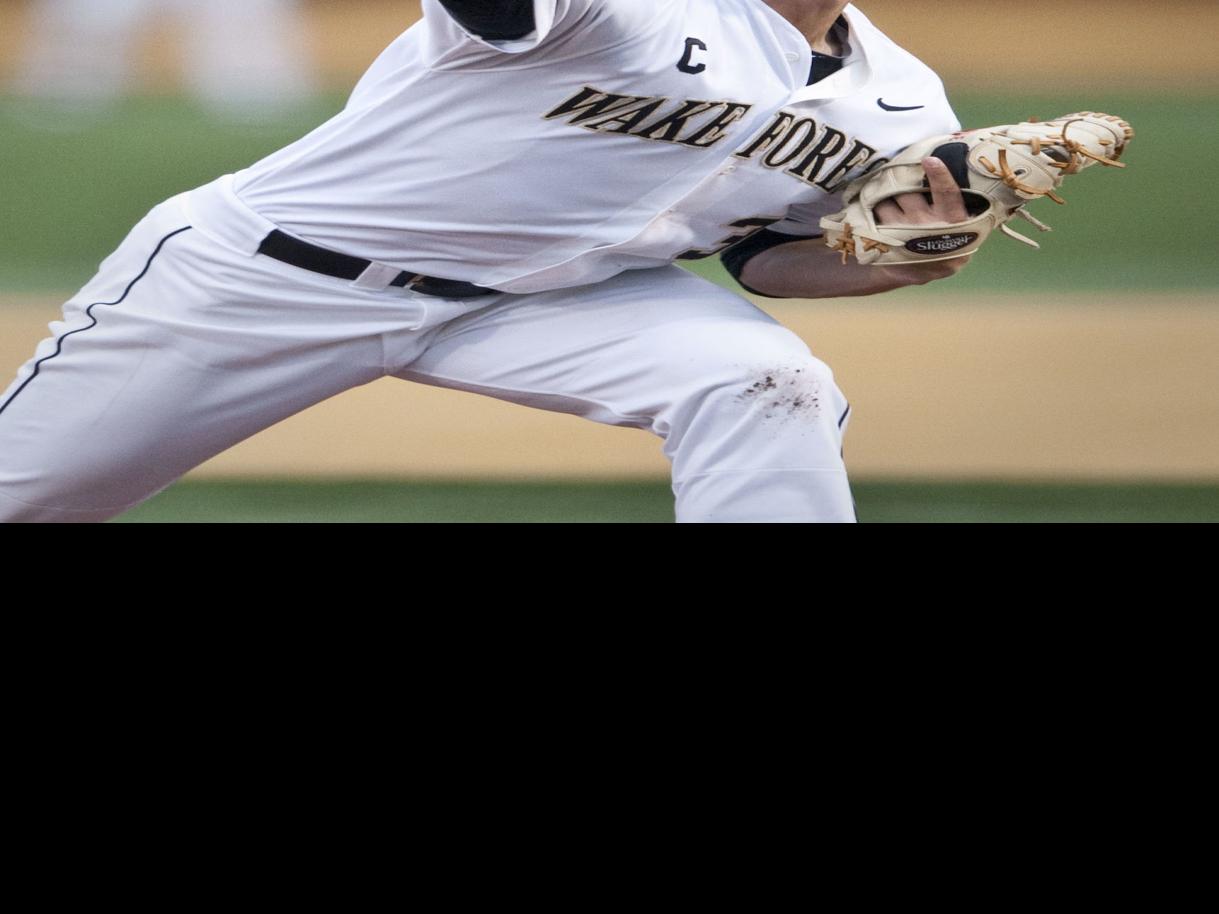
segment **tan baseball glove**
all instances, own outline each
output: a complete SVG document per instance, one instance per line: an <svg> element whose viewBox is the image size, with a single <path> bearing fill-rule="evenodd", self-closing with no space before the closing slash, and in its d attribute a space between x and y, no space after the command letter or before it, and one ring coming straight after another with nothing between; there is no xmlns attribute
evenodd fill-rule
<svg viewBox="0 0 1219 914"><path fill-rule="evenodd" d="M1135 134L1130 125L1119 117L1084 111L1047 121L992 127L930 138L912 145L894 159L848 185L844 195L846 209L820 220L828 246L842 252L844 264L854 255L861 264L890 265L951 259L974 253L995 229L1036 248L1038 243L1016 232L1007 224L1018 215L1045 232L1051 229L1024 210L1029 201L1045 196L1061 204L1066 202L1056 192L1066 177L1094 164L1125 168L1118 160ZM928 184L922 161L933 156L945 162L962 191L969 218L962 222L923 225L877 224L874 208L882 201L906 193L927 193Z"/></svg>

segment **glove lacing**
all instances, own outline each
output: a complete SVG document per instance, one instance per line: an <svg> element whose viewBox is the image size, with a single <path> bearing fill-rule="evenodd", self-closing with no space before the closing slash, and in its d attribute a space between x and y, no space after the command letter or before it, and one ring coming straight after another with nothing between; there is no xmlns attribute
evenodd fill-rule
<svg viewBox="0 0 1219 914"><path fill-rule="evenodd" d="M1076 173L1086 164L1081 160L1085 158L1108 167L1126 168L1126 164L1091 151L1080 142L1066 136L1071 125L1081 122L1084 118L1075 118L1066 122L1059 133L1025 140L1011 140L1012 145L1028 145L1035 156L1043 155L1043 144L1064 149L1068 158L1064 161L1059 161L1045 153L1051 166L1070 173ZM999 162L998 167L985 156L979 156L979 163L1013 189L1031 196L1047 196L1059 205L1066 205L1066 200L1051 190L1042 191L1021 182L1010 166L1006 150L1001 148L998 154ZM1000 231L1009 237L1036 248L1041 247L1036 242L1011 229L1007 224L1000 226ZM1050 227L1021 208L1015 214L1035 225L1040 231L1052 231ZM1129 138L1134 133L1127 123L1113 116L1082 112L1086 115L1101 117L1114 122L1123 128ZM1101 137L1097 141L1104 147L1115 146L1115 140ZM1036 119L1030 118L1028 123L1036 123Z"/></svg>

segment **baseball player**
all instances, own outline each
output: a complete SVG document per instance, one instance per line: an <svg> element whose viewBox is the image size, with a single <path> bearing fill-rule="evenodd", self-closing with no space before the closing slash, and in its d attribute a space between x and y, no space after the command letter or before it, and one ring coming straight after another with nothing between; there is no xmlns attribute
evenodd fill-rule
<svg viewBox="0 0 1219 914"><path fill-rule="evenodd" d="M962 259L879 268L844 264L818 237L820 217L839 209L844 185L922 137L960 129L937 76L842 0L423 0L424 18L387 48L359 83L344 111L304 138L253 166L153 208L64 309L63 317L0 399L0 520L98 521L117 515L161 490L196 465L258 431L339 392L387 375L652 431L671 460L678 521L850 521L855 517L841 449L850 409L830 370L802 341L750 302L673 265L676 260L720 255L746 288L774 298L866 295L953 275ZM919 224L964 219L962 195L942 162L926 160L930 194L907 194L877 210L879 220Z"/></svg>

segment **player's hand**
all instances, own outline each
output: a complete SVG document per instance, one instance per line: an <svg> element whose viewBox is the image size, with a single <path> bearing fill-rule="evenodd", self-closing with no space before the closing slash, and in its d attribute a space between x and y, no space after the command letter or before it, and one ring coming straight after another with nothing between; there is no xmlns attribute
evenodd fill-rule
<svg viewBox="0 0 1219 914"><path fill-rule="evenodd" d="M969 217L962 192L946 165L939 158L927 157L922 164L927 177L932 200L928 202L924 193L903 194L881 202L874 208L877 224L892 224L911 225L957 223L966 221ZM908 274L909 284L919 284L956 275L968 262L969 256L947 260L882 268Z"/></svg>
<svg viewBox="0 0 1219 914"><path fill-rule="evenodd" d="M932 201L928 202L924 193L907 193L881 202L874 209L877 223L884 224L919 225L937 223L959 223L969 219L963 195L947 166L939 158L927 157L922 164L927 177Z"/></svg>

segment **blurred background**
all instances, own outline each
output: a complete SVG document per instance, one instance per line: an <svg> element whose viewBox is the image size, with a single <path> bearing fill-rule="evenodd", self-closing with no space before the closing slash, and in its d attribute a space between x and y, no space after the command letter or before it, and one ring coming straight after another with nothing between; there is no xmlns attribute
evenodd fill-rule
<svg viewBox="0 0 1219 914"><path fill-rule="evenodd" d="M854 409L846 450L862 520L1219 520L1219 261L1214 233L1219 194L1208 167L1219 142L1219 5L1212 1L1034 0L1006 9L960 0L915 5L901 0L860 0L858 6L890 35L940 72L966 127L1053 116L1081 109L1121 114L1139 131L1124 171L1093 169L1066 184L1067 207L1040 200L1031 211L1057 229L1036 253L998 236L951 282L859 300L758 301L832 366ZM336 112L371 59L420 15L418 3L405 0L0 0L0 389L7 384L70 296L147 210L162 199L239 168L299 137ZM667 463L651 435L387 379L331 400L223 454L126 519L667 520L672 515ZM731 285L715 261L690 268Z"/></svg>

